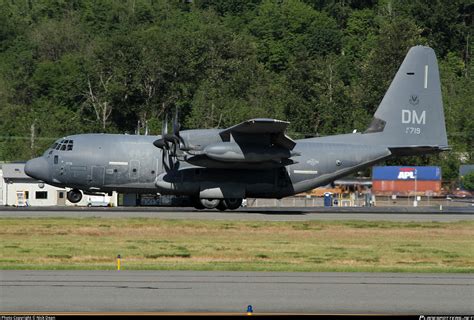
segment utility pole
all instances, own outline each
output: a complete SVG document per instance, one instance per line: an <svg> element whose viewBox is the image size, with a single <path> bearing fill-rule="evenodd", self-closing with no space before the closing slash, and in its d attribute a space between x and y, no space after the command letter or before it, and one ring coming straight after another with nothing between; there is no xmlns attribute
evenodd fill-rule
<svg viewBox="0 0 474 320"><path fill-rule="evenodd" d="M415 176L415 198L413 204L414 207L417 207L417 172L416 168L414 172Z"/></svg>
<svg viewBox="0 0 474 320"><path fill-rule="evenodd" d="M35 119L32 124L30 128L31 135L30 136L30 140L31 156L34 157L35 155L35 125L36 119Z"/></svg>

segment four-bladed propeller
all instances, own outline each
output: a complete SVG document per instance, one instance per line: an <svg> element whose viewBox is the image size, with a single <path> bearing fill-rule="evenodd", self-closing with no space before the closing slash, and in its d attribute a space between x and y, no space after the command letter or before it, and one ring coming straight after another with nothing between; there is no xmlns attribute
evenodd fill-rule
<svg viewBox="0 0 474 320"><path fill-rule="evenodd" d="M169 151L170 156L176 157L181 144L185 145L184 144L183 139L179 136L180 125L178 121L178 111L176 111L173 120L173 124L172 133L168 133L168 118L166 113L165 118L162 127L162 133L161 138L154 141L153 144L157 147L163 150Z"/></svg>
<svg viewBox="0 0 474 320"><path fill-rule="evenodd" d="M154 141L153 144L158 148L162 149L163 163L167 170L174 168L178 160L183 160L184 151L188 149L184 140L180 135L180 130L181 126L178 120L178 110L177 108L173 118L172 125L173 123L172 133L168 133L168 115L166 114L163 121L161 138Z"/></svg>

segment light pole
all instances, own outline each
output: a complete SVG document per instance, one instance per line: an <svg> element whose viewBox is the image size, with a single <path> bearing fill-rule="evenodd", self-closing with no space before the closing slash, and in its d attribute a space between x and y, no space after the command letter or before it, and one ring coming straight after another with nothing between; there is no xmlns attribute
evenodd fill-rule
<svg viewBox="0 0 474 320"><path fill-rule="evenodd" d="M417 172L416 167L414 172L415 176L415 198L413 204L414 207L417 207Z"/></svg>

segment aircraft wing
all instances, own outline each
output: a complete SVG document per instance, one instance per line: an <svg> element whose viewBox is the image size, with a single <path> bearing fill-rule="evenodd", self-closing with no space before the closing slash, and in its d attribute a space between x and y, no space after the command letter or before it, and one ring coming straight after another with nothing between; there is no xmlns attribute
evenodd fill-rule
<svg viewBox="0 0 474 320"><path fill-rule="evenodd" d="M218 132L222 141L207 144L202 150L188 150L189 157L185 158L187 162L204 167L223 168L263 169L286 166L295 163L292 157L300 154L291 150L297 145L292 139L285 135L284 131L288 126L288 122L272 119L252 119Z"/></svg>
<svg viewBox="0 0 474 320"><path fill-rule="evenodd" d="M251 119L226 129L220 132L220 135L224 141L231 141L231 135L235 141L240 141L249 140L255 143L263 142L264 143L269 141L273 144L289 150L293 149L296 143L284 133L290 122L288 122L275 119L261 118L259 119Z"/></svg>

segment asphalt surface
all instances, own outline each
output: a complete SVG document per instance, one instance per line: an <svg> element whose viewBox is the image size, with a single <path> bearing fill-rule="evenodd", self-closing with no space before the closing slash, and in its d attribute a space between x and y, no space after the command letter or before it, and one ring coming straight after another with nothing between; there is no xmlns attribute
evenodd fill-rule
<svg viewBox="0 0 474 320"><path fill-rule="evenodd" d="M351 220L382 221L428 221L449 222L474 220L474 207L446 207L441 210L433 208L398 208L394 207L376 208L322 208L318 207L296 208L242 208L236 211L196 210L191 208L159 207L127 207L111 208L53 207L44 208L38 207L18 208L1 207L0 212L0 218L11 217L94 217L115 218L148 217L164 219L207 220L239 220L274 221L300 221L323 220Z"/></svg>
<svg viewBox="0 0 474 320"><path fill-rule="evenodd" d="M354 313L474 314L474 274L415 274L393 273L285 273L263 272L207 272L185 271L2 271L0 273L0 312L58 312L65 311L88 312L229 312L244 313L251 304L255 314L272 312L281 313Z"/></svg>

